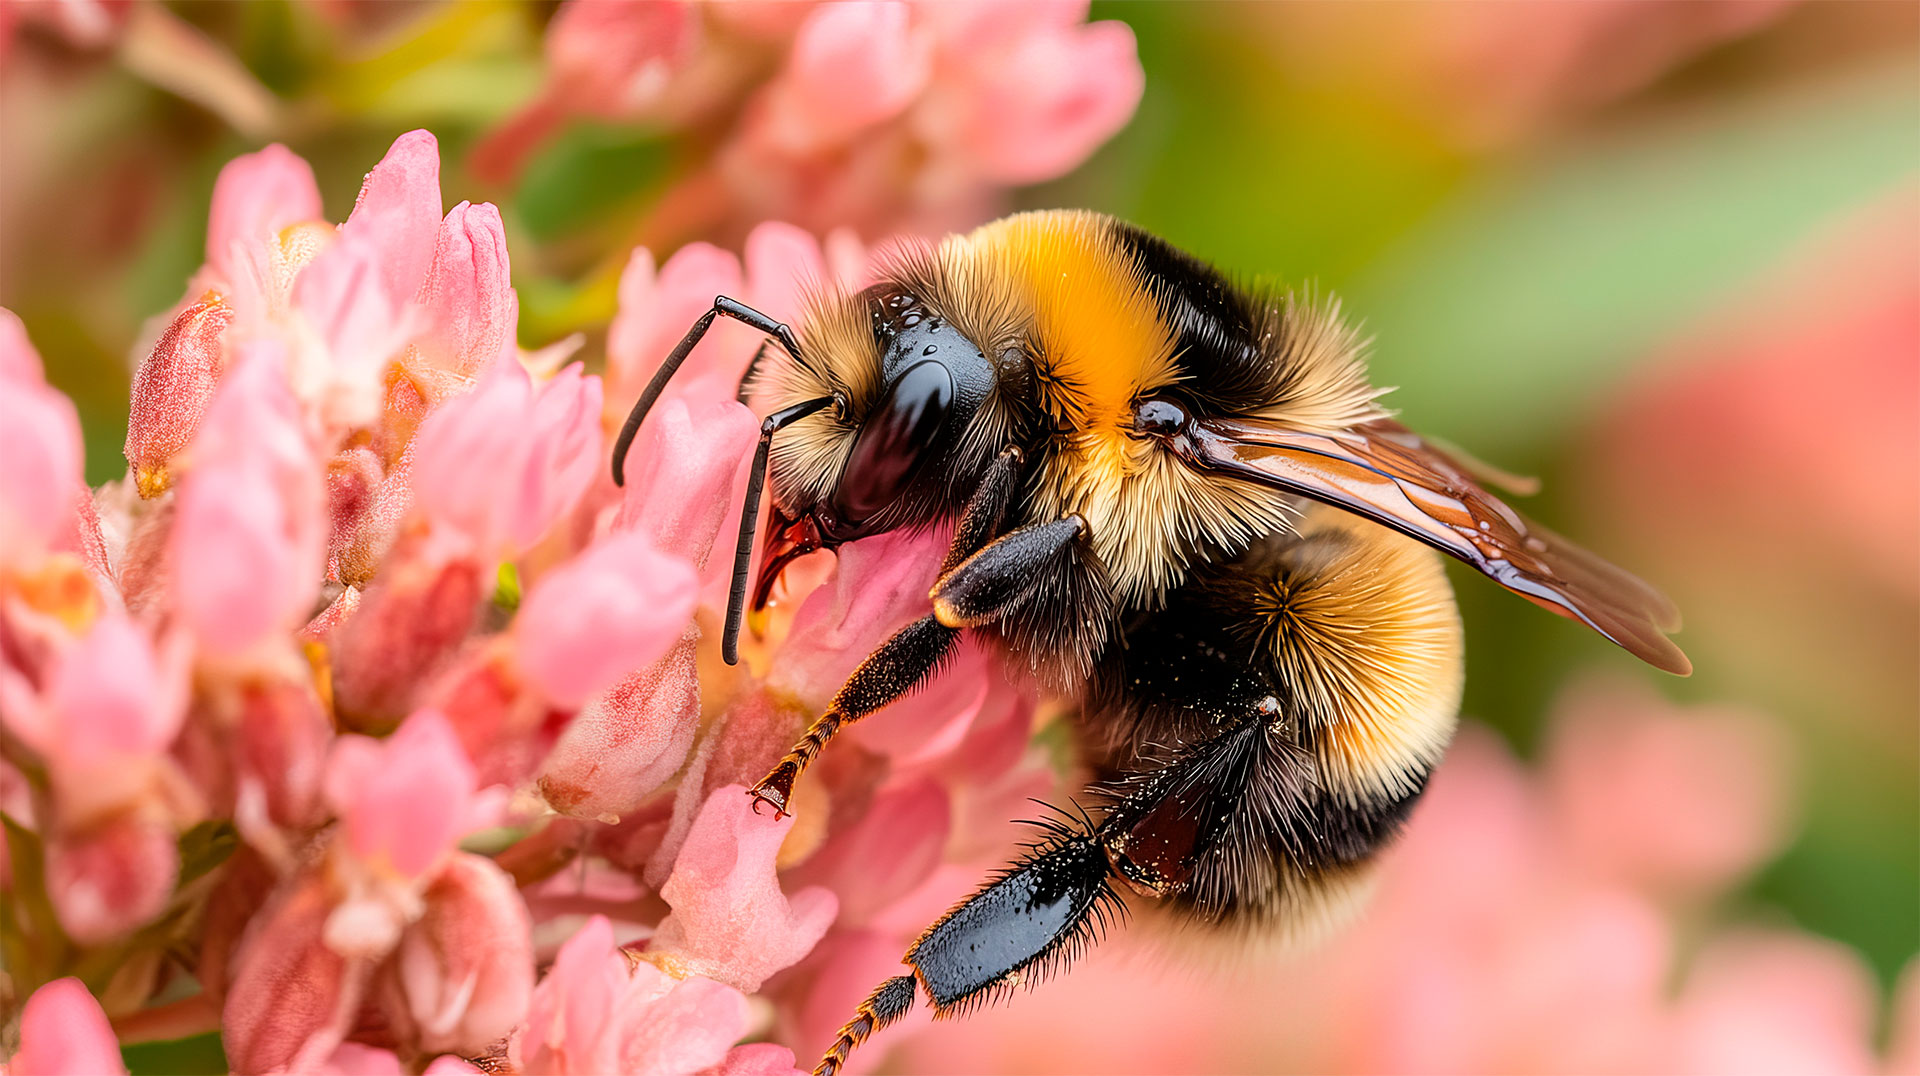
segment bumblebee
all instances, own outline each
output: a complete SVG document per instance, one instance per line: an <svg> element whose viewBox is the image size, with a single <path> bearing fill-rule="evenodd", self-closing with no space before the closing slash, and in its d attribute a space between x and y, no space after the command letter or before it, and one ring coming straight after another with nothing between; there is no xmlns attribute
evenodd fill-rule
<svg viewBox="0 0 1920 1076"><path fill-rule="evenodd" d="M858 667L821 716L750 794L783 812L802 773L839 731L923 684L971 631L1048 690L1074 701L1094 810L1059 811L1026 852L926 931L904 956L910 971L879 986L827 1051L815 1072L834 1074L855 1046L926 996L939 1015L959 1013L1058 971L1130 907L1150 906L1184 922L1300 934L1336 917L1415 804L1454 730L1463 681L1462 625L1436 550L1463 561L1512 592L1587 625L1657 668L1685 675L1676 608L1649 585L1522 518L1486 488L1491 472L1422 440L1392 419L1367 378L1360 341L1331 305L1237 287L1212 267L1144 231L1094 212L1048 211L1019 214L895 258L870 288L812 299L799 332L722 296L669 355L631 412L614 450L614 480L647 410L716 316L739 319L773 339L749 375L772 404L752 463L722 647L734 663L744 607L762 608L784 566L800 554L900 528L952 527L930 614L896 632ZM773 495L757 579L748 587L763 481Z"/></svg>

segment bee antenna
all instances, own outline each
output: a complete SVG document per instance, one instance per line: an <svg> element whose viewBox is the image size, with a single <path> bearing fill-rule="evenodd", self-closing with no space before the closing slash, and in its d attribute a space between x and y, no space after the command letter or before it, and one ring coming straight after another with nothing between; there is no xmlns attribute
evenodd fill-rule
<svg viewBox="0 0 1920 1076"><path fill-rule="evenodd" d="M777 431L833 403L835 398L830 395L800 402L773 414L762 422L759 437L751 463L736 549L722 644L723 659L730 665L738 663L738 642L744 611L749 571L760 514L759 510L771 441Z"/></svg>
<svg viewBox="0 0 1920 1076"><path fill-rule="evenodd" d="M754 309L725 296L717 296L711 309L701 316L664 360L631 409L616 440L611 461L611 473L616 486L624 486L624 462L632 443L644 420L672 377L719 316L729 317L772 337L801 365L806 365L795 336L790 327Z"/></svg>

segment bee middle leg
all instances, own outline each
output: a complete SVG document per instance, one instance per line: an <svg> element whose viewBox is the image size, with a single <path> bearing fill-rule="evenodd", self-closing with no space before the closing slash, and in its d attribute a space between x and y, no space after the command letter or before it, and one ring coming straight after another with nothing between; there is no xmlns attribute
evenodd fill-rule
<svg viewBox="0 0 1920 1076"><path fill-rule="evenodd" d="M922 685L952 653L961 629L991 622L999 612L1015 607L1041 576L1035 565L1062 556L1086 527L1079 517L1021 528L1002 535L1006 514L1019 487L1020 451L1011 446L996 458L959 519L933 594L936 611L903 627L863 660L801 739L749 793L784 813L796 781L821 750L842 728L878 710Z"/></svg>

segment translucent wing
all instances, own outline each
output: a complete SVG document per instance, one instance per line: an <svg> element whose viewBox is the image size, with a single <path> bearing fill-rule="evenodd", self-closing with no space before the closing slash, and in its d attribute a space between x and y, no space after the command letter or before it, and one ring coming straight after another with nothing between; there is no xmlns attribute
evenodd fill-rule
<svg viewBox="0 0 1920 1076"><path fill-rule="evenodd" d="M1428 544L1472 566L1506 588L1550 610L1581 621L1653 666L1684 676L1692 671L1690 661L1666 635L1680 626L1677 608L1649 584L1525 519L1476 482L1464 465L1393 421L1379 421L1337 434L1304 433L1249 419L1205 419L1189 422L1168 443L1186 463L1345 508Z"/></svg>

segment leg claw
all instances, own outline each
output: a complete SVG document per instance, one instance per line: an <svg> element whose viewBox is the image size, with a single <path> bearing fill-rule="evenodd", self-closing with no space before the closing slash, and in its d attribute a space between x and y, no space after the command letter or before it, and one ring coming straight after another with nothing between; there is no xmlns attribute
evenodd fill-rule
<svg viewBox="0 0 1920 1076"><path fill-rule="evenodd" d="M751 789L747 793L755 799L754 810L757 815L762 804L773 806L776 820L788 815L786 809L790 801L792 786L798 775L798 769L791 763L783 762Z"/></svg>

